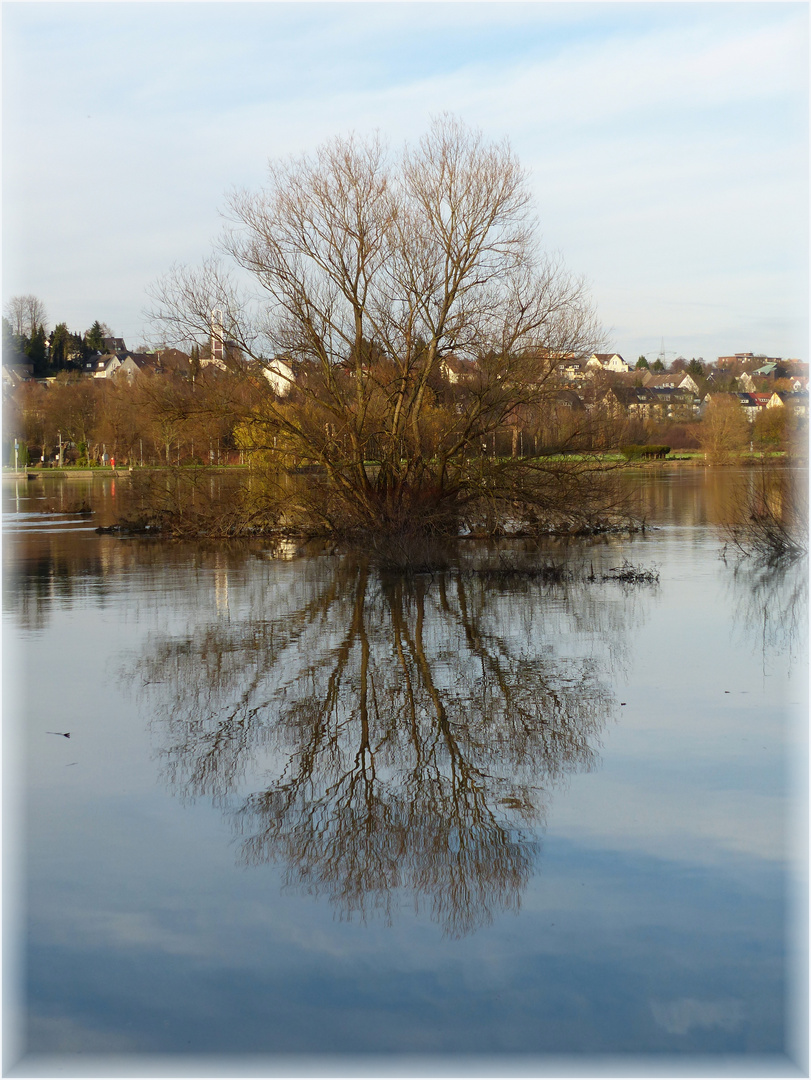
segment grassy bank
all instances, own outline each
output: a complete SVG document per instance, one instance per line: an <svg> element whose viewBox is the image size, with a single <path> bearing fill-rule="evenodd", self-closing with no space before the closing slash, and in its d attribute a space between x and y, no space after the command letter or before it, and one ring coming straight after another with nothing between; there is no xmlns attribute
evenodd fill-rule
<svg viewBox="0 0 811 1080"><path fill-rule="evenodd" d="M212 466L192 464L176 466L158 465L108 467L66 466L55 468L32 467L15 470L3 466L2 475L4 479L24 480L30 477L91 478L96 477L125 476L136 473L175 473L179 471L191 474L202 473L239 474L253 471L249 465L226 465ZM628 461L620 451L601 454L571 454L550 457L542 460L588 461L597 458L612 467L624 463L628 470L653 470L678 466L696 466L703 467L709 464L706 454L699 450L675 450L665 458L657 459ZM766 460L780 460L789 457L784 451L765 452L755 451L744 451L728 463L734 465L756 464ZM369 461L368 466L373 468L375 463Z"/></svg>

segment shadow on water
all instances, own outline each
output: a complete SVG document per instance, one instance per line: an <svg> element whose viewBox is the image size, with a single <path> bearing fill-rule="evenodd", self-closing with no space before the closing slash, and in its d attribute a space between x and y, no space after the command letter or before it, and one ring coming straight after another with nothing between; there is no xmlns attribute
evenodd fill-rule
<svg viewBox="0 0 811 1080"><path fill-rule="evenodd" d="M624 596L616 584L589 583L584 575L523 577L517 573L504 582L462 567L409 577L379 573L366 558L302 559L285 585L271 578L237 594L219 619L203 622L191 613L185 632L153 640L127 673L151 710L163 773L171 789L183 799L211 798L232 823L242 864L283 863L288 887L327 897L340 917L393 916L405 897L455 937L489 924L499 912L516 911L539 854L538 830L542 828L551 791L571 773L593 769L597 765L600 734L615 710L610 677L625 663L625 631L642 616L643 595Z"/></svg>

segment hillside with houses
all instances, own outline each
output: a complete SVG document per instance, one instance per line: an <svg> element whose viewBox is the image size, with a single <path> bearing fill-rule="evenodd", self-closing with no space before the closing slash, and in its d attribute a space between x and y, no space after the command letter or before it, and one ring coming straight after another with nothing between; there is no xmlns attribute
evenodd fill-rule
<svg viewBox="0 0 811 1080"><path fill-rule="evenodd" d="M212 326L211 338L186 352L176 348L131 348L99 321L82 334L71 333L60 323L48 334L43 324L3 318L4 465L13 464L12 447L17 444L18 460L35 464L221 464L243 460L245 421L255 403L267 395L283 401L313 380L307 366L285 357L250 358ZM631 363L618 353L545 355L541 367L545 393L542 407L515 408L495 434L486 452L517 455L573 451L612 451L627 445L663 444L675 451L706 450L713 416L725 410L737 422L735 439L741 448L780 449L805 436L808 420L808 363L742 351L712 361L679 357L667 364L641 356ZM442 356L430 381L431 393L440 401L477 385L482 359L449 353ZM385 367L385 356L371 345L365 368Z"/></svg>

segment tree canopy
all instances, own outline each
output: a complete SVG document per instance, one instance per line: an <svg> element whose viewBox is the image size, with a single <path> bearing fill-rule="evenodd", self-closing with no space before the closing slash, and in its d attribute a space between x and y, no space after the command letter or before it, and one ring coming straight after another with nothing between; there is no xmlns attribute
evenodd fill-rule
<svg viewBox="0 0 811 1080"><path fill-rule="evenodd" d="M86 331L84 339L87 347L92 350L102 352L104 347L105 327L96 319L88 331Z"/></svg>
<svg viewBox="0 0 811 1080"><path fill-rule="evenodd" d="M12 296L5 306L4 313L10 324L13 332L18 337L33 338L40 326L44 327L47 322L47 317L44 303L36 296L28 294Z"/></svg>
<svg viewBox="0 0 811 1080"><path fill-rule="evenodd" d="M334 138L311 154L271 164L264 189L234 193L228 204L229 225L216 254L200 268L176 267L153 288L153 319L161 340L188 347L214 336L237 345L245 361L245 376L266 387L263 402L242 419L242 444L275 466L310 463L322 466L328 480L306 511L328 531L424 529L443 532L484 520L539 522L560 513L596 512L595 467L554 458L496 455L496 436L519 422L539 424L550 401L557 365L564 357L589 355L602 344L600 329L583 281L568 272L560 258L540 250L526 176L507 143L492 143L450 116L436 120L418 144L393 155L379 138ZM271 365L287 385L274 389L260 372ZM242 292L231 267L246 272L254 291Z"/></svg>

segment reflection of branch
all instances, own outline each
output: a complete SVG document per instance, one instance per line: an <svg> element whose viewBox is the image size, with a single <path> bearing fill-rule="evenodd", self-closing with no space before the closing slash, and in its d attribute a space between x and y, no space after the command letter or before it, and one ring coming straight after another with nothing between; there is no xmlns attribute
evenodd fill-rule
<svg viewBox="0 0 811 1080"><path fill-rule="evenodd" d="M770 659L778 656L785 657L790 663L800 645L805 639L808 623L808 556L790 561L739 561L734 565L732 579L735 594L734 621L744 633L757 639L765 671Z"/></svg>
<svg viewBox="0 0 811 1080"><path fill-rule="evenodd" d="M594 765L594 741L612 706L597 661L555 655L566 605L582 606L567 583L558 583L558 603L546 605L547 586L523 583L522 601L532 616L534 647L518 631L508 593L458 574L442 573L432 580L372 576L366 562L346 560L336 566L323 562L304 599L278 611L273 597L259 593L262 619L251 612L159 644L141 663L145 692L160 697L166 775L172 786L189 796L212 795L231 815L242 839L241 856L249 865L282 858L290 885L326 894L345 916L378 911L391 918L394 890L405 889L451 934L463 934L491 920L498 911L517 907L538 846L528 829L544 817L543 787L572 770Z"/></svg>
<svg viewBox="0 0 811 1080"><path fill-rule="evenodd" d="M520 750L521 757L538 751L537 740L541 742L541 756L548 771L563 761L589 769L593 762L593 754L588 743L588 736L596 734L600 724L591 725L581 734L567 722L570 715L587 709L594 696L595 687L590 686L587 666L583 663L578 675L576 666L570 661L567 666L573 669L572 676L550 667L548 679L534 661L524 662L511 656L505 643L491 637L485 641L480 629L480 623L470 618L465 592L459 580L458 593L460 618L471 653L480 660L482 673L481 687L484 694L494 680L504 704L503 714L505 723L509 724L513 747ZM528 678L528 665L535 677Z"/></svg>
<svg viewBox="0 0 811 1080"><path fill-rule="evenodd" d="M787 468L785 463L763 457L759 469L742 489L738 489L730 511L730 521L725 526L726 541L744 557L753 557L762 564L776 567L808 556L809 547L808 478L807 468Z"/></svg>

